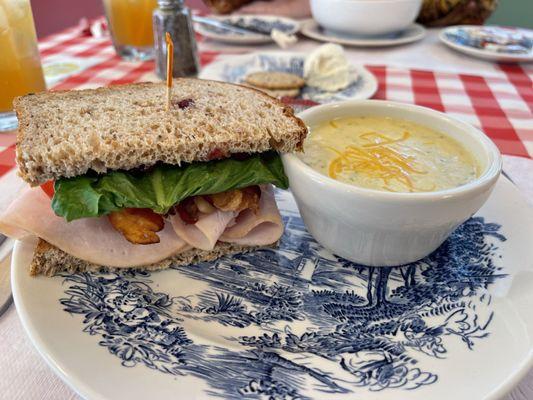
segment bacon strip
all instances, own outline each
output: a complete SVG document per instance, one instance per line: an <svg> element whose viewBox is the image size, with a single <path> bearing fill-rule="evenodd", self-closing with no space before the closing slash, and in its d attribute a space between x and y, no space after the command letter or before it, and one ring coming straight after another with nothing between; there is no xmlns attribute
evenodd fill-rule
<svg viewBox="0 0 533 400"><path fill-rule="evenodd" d="M160 239L156 233L160 231L164 228L164 221L162 216L147 208L125 208L119 211L110 213L108 218L112 226L118 231L123 234L128 241L134 244L141 244L145 245L150 244L159 243Z"/></svg>

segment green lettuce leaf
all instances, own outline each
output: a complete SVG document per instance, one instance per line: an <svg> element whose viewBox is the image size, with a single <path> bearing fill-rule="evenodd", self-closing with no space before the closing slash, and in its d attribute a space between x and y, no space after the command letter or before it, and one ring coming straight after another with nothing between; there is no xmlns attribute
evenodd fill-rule
<svg viewBox="0 0 533 400"><path fill-rule="evenodd" d="M206 162L197 162L179 166L159 165L146 171L115 171L102 175L91 173L73 178L56 180L54 187L55 192L52 202L52 207L55 213L69 221L81 218L102 216L124 208L149 208L160 214L166 213L171 207L185 198L195 195L212 194L254 185L270 183L284 189L288 189L288 179L284 172L280 156L274 152L266 152L241 160L231 158Z"/></svg>

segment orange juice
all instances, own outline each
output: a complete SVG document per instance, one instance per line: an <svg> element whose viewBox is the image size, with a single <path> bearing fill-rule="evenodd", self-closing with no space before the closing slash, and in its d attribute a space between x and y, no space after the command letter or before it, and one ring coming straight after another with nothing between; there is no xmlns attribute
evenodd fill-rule
<svg viewBox="0 0 533 400"><path fill-rule="evenodd" d="M32 92L37 92L45 90L45 84L38 51L35 29L29 0L0 0L0 113L12 111L12 98Z"/></svg>
<svg viewBox="0 0 533 400"><path fill-rule="evenodd" d="M152 26L152 15L153 11L157 6L157 0L105 0L103 1L114 43L116 47L124 46L143 47L153 46L154 40Z"/></svg>

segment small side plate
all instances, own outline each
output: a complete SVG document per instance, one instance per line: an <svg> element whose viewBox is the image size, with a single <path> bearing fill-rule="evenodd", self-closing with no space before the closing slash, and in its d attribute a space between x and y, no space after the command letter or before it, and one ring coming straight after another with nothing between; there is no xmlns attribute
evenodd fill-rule
<svg viewBox="0 0 533 400"><path fill-rule="evenodd" d="M467 31L473 29L480 29L480 26L461 25L463 26L453 26L442 30L439 35L439 39L448 46L460 52L474 57L492 61L503 62L529 62L533 61L533 49L528 53L508 53L474 47L465 43L458 39L457 32L460 30ZM496 27L491 28L504 29L510 29L521 32L533 38L533 31L524 29Z"/></svg>
<svg viewBox="0 0 533 400"><path fill-rule="evenodd" d="M306 54L291 52L264 52L228 57L210 64L201 71L200 78L241 84L249 73L260 71L276 71L287 72L303 76L303 66ZM368 99L374 95L378 87L377 80L373 74L361 65L353 65L354 81L344 89L334 92L328 92L305 85L297 99L310 101L321 104L352 99Z"/></svg>
<svg viewBox="0 0 533 400"><path fill-rule="evenodd" d="M421 25L414 23L404 31L381 37L362 37L347 35L330 31L321 27L315 20L311 19L302 22L300 31L304 35L313 39L324 42L330 42L349 46L362 47L383 47L401 45L421 40L426 34L426 29Z"/></svg>

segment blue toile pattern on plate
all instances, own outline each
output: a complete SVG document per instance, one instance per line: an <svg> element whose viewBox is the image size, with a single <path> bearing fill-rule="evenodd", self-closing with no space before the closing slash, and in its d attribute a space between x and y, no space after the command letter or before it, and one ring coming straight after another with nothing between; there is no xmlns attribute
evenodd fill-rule
<svg viewBox="0 0 533 400"><path fill-rule="evenodd" d="M269 35L271 34L272 30L276 29L287 34L294 34L298 29L297 24L290 23L286 20L269 18L247 17L226 17L224 18L218 18L223 22L238 27L246 29L251 29L259 33ZM245 33L238 32L220 27L216 27L211 25L203 24L202 25L203 30L209 31L217 34L218 35L241 36L245 35Z"/></svg>
<svg viewBox="0 0 533 400"><path fill-rule="evenodd" d="M291 73L303 77L304 56L300 56L278 57L266 54L259 54L248 61L239 65L227 64L225 65L220 77L223 81L234 83L243 83L246 76L252 72L263 71L275 71ZM358 75L354 70L354 79L352 83L344 89L334 92L327 92L320 89L305 85L297 98L314 101L318 103L327 103L340 101L350 99L366 84L364 75Z"/></svg>
<svg viewBox="0 0 533 400"><path fill-rule="evenodd" d="M166 271L159 274L170 274L176 296L160 290L161 283L153 284L159 273L133 272L98 274L64 274L65 295L60 301L65 311L83 316L83 332L99 337L99 345L107 348L125 367L148 368L173 376L187 375L202 379L206 386L206 396L229 399L254 398L279 400L320 399L326 394L339 398L356 398L365 392L396 389L412 390L438 382L439 376L424 365L424 359L446 359L450 340L458 341L465 350L474 350L477 342L487 337L493 315L488 287L504 276L499 265L499 243L506 240L497 224L476 216L460 226L442 246L426 259L400 268L376 268L360 266L342 259L321 248L307 232L295 208L290 194L278 192L277 197L287 227L278 250L267 249Z"/></svg>

